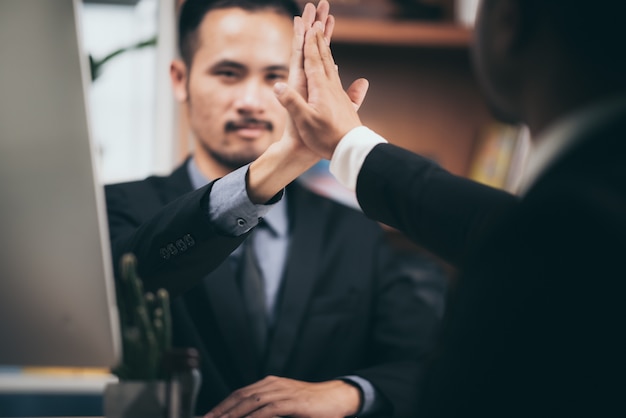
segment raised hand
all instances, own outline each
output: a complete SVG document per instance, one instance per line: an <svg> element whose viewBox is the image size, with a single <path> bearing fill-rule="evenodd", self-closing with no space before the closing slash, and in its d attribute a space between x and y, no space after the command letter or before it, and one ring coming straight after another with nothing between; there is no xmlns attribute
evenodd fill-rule
<svg viewBox="0 0 626 418"><path fill-rule="evenodd" d="M234 392L203 418L218 418L222 417L235 418L249 417L254 418L271 418L279 416L288 416L294 418L341 418L354 415L358 412L360 400L359 391L353 386L339 380L334 380L317 383L312 383L272 376L268 376L262 380Z"/></svg>
<svg viewBox="0 0 626 418"><path fill-rule="evenodd" d="M294 19L294 32L288 82L288 85L304 98L308 98L306 76L304 72L304 47L305 35L312 27L314 23L319 22L324 33L325 42L329 44L334 27L334 17L329 14L330 6L327 0L323 0L318 3L317 9L312 3L307 3L303 10L302 16L296 16ZM291 152L297 152L308 153L315 163L319 159L319 155L309 152L308 148L304 147L294 126L291 119L289 119L286 128L282 141L289 143L294 148Z"/></svg>
<svg viewBox="0 0 626 418"><path fill-rule="evenodd" d="M298 16L294 18L294 35L292 45L292 50L288 83L293 88L304 97L307 98L307 86L306 77L304 71L304 44L306 32L310 30L315 22L320 22L323 28L325 41L329 44L333 33L335 21L333 16L329 14L330 6L327 0L321 0L316 8L312 3L306 3L301 17Z"/></svg>
<svg viewBox="0 0 626 418"><path fill-rule="evenodd" d="M323 158L330 159L339 140L352 129L361 125L357 111L365 96L368 86L367 79L358 79L344 92L339 74L324 34L324 29L320 23L315 22L312 28L306 32L304 47L304 70L307 80L307 91L308 97L303 96L300 92L291 85L280 83L275 84L275 91L279 100L288 111L301 139L310 149Z"/></svg>
<svg viewBox="0 0 626 418"><path fill-rule="evenodd" d="M320 156L309 149L301 140L292 122L289 119L282 139L273 144L256 160L252 163L249 169L247 183L248 197L255 203L265 203L284 187L320 160ZM302 97L307 97L307 82L304 70L304 47L305 35L315 23L320 28L323 41L329 45L334 26L334 18L329 13L330 6L327 0L321 0L316 8L311 2L305 6L302 16L294 18L294 32L288 84L293 91Z"/></svg>

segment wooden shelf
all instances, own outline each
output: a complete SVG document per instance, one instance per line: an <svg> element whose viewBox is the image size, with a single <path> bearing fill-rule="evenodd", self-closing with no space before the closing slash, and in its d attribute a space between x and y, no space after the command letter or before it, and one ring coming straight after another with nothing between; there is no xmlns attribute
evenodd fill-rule
<svg viewBox="0 0 626 418"><path fill-rule="evenodd" d="M400 21L377 19L372 19L337 17L333 38L333 43L342 44L362 44L398 46L447 47L465 48L469 46L472 36L472 30L468 28L451 23L427 23L411 21Z"/></svg>

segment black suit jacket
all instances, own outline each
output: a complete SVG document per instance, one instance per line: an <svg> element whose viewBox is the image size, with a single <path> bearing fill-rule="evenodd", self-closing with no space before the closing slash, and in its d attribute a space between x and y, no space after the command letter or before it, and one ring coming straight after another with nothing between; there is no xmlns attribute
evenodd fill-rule
<svg viewBox="0 0 626 418"><path fill-rule="evenodd" d="M368 156L358 178L357 191L359 202L367 215L401 229L415 240L455 263L460 269L459 288L451 302L437 356L428 372L420 417L518 417L626 416L626 269L623 261L626 250L626 119L623 114L599 127L554 162L521 199L449 174L427 160L390 145L378 145Z"/></svg>
<svg viewBox="0 0 626 418"><path fill-rule="evenodd" d="M443 298L443 276L427 261L399 260L386 244L380 227L360 213L312 193L295 183L288 188L288 212L291 236L288 258L279 299L277 319L269 345L267 358L261 363L256 360L252 337L245 319L244 303L230 262L219 263L244 239L221 236L206 220L203 212L211 185L194 192L184 165L168 177L152 177L143 181L107 186L106 191L113 253L117 259L123 252L131 251L137 254L141 274L148 288L164 286L173 293L172 309L175 345L196 347L200 351L203 382L196 413L203 414L236 389L254 382L268 374L309 381L321 381L345 375L355 374L366 378L383 394L397 417L414 416L416 404L415 398L425 354L431 349L439 322L437 309ZM188 235L192 236L193 244L166 259L160 255L163 249Z"/></svg>

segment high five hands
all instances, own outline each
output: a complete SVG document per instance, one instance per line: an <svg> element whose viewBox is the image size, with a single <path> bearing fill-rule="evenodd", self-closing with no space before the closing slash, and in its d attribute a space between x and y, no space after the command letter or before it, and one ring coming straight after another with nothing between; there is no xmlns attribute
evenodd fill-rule
<svg viewBox="0 0 626 418"><path fill-rule="evenodd" d="M292 84L278 83L274 86L275 95L289 113L301 140L306 146L320 157L330 159L340 139L352 129L362 125L357 112L365 97L369 84L366 79L358 79L344 92L337 68L331 53L324 26L321 21L315 21L312 26L305 30L302 67L297 70L298 77L306 76L306 93L302 87L302 81L298 82L299 89ZM297 49L295 40L292 55L301 58L302 52ZM296 34L303 29L296 27ZM319 7L326 1L321 1Z"/></svg>
<svg viewBox="0 0 626 418"><path fill-rule="evenodd" d="M329 134L325 130L327 126L332 126L335 121L324 119L326 113L335 111L335 95L348 102L351 119L345 119L343 114L334 115L342 122L352 121L360 124L355 112L364 100L368 85L366 80L359 80L350 87L347 94L343 91L330 51L329 46L335 22L333 16L329 14L329 1L321 0L316 8L311 2L305 6L302 15L294 18L294 32L289 73L287 83L277 83L278 98L294 117L289 118L283 137L271 146L256 160L251 164L247 181L247 189L250 200L255 203L265 203L288 184L322 158L329 158L329 154L316 147L316 138L321 138L320 133ZM329 73L323 72L316 77L315 73L322 65L322 53L325 57L324 65L328 66ZM338 132L347 131L346 124L337 127ZM337 133L327 138L337 140L342 137ZM324 85L332 80L332 85ZM328 144L323 149L331 148ZM325 101L329 102L320 108Z"/></svg>

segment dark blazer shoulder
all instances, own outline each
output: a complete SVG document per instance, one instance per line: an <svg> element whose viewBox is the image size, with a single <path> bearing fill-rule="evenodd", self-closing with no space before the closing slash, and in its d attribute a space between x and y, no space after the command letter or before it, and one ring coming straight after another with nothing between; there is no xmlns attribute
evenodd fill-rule
<svg viewBox="0 0 626 418"><path fill-rule="evenodd" d="M125 252L132 252L138 258L138 268L147 288L165 287L173 295L179 294L190 288L200 279L218 266L245 238L246 234L236 237L222 235L209 220L206 209L208 205L212 183L193 191L185 163L168 176L152 176L142 180L106 186L107 213L113 258L117 261Z"/></svg>
<svg viewBox="0 0 626 418"><path fill-rule="evenodd" d="M159 207L193 190L192 184L187 171L187 161L174 170L170 175L165 176L153 175L144 179L106 185L105 190L107 198L123 195L125 199L130 199L131 202L136 202L141 206L148 206Z"/></svg>

